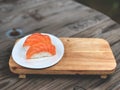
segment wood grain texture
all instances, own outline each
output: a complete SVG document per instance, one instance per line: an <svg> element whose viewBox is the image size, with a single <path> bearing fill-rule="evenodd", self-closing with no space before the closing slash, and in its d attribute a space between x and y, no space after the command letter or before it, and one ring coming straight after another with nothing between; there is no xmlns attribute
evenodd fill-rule
<svg viewBox="0 0 120 90"><path fill-rule="evenodd" d="M112 20L107 16L97 11L78 3L73 0L0 0L0 89L3 90L79 90L82 88L88 90L119 90L120 86L120 35L119 30L120 32L120 25L115 22ZM49 33L55 35L59 37L69 37L90 38L102 38L108 41L109 42L117 63L116 71L106 79L101 79L97 76L85 75L76 75L72 76L64 75L61 76L57 75L31 75L26 79L19 79L16 75L11 73L9 69L8 63L11 53L14 44L16 40L16 38L7 38L6 33L10 28L14 28L13 27L17 28L21 28L23 31L23 36L24 36L31 33L38 32L44 32Z"/></svg>
<svg viewBox="0 0 120 90"><path fill-rule="evenodd" d="M20 74L22 77L22 74L96 74L100 75L107 74L105 75L113 73L116 67L116 62L113 55L109 45L108 42L102 39L94 38L61 38L62 41L64 45L65 51L63 58L60 61L60 62L53 66L45 69L38 70L30 69L22 67L15 63L15 62L12 57L10 58L9 65L10 69L13 73Z"/></svg>

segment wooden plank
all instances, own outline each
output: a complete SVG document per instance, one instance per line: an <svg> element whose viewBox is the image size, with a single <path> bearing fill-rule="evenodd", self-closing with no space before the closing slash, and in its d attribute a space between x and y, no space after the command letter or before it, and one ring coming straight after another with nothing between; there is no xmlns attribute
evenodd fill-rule
<svg viewBox="0 0 120 90"><path fill-rule="evenodd" d="M28 5L30 6L26 9L24 3L22 8L25 8L25 9L23 9L19 10L19 8L13 13L6 18L10 18L9 20L3 19L7 21L3 23L5 24L1 26L0 29L4 30L4 32L8 30L10 26L11 27L14 27L21 28L25 31L23 31L26 35L26 33L39 32L45 32L50 33L51 31L54 35L61 36L71 36L75 34L80 32L80 31L92 26L96 26L94 25L101 23L99 22L104 22L104 20L109 19L108 17L94 10L92 10L88 8L83 6L83 5L76 3L73 1L69 1L69 2L64 0L60 1L54 2L56 0L52 0L50 4L49 1L48 1L43 4L41 4L35 7L32 7L35 5ZM77 25L77 29L76 27Z"/></svg>
<svg viewBox="0 0 120 90"><path fill-rule="evenodd" d="M73 0L1 0L0 3L0 57L0 81L1 79L0 85L0 89L3 90L35 90L75 90L73 89L78 90L82 88L88 90L119 90L120 86L120 53L120 41L119 43L120 38L119 37L120 25L115 22L108 17L92 9L81 4L77 3ZM14 37L13 39L7 37L5 33L12 27L20 28L23 29L23 36L34 32L45 32L53 34L57 36L78 37L82 37L86 38L87 37L92 38L90 37L102 38L106 39L110 44L117 63L116 71L112 74L106 79L105 80L99 79L101 78L97 76L85 75L72 75L74 76L68 75L36 75L31 75L26 79L20 79L9 71L8 62L15 41ZM69 16L68 18L66 17Z"/></svg>
<svg viewBox="0 0 120 90"><path fill-rule="evenodd" d="M44 69L40 69L34 70L22 67L15 63L11 57L9 63L11 71L14 73L22 75L25 74L100 74L98 75L103 74L101 77L105 74L110 74L114 72L116 65L116 63L113 55L109 45L108 42L102 39L92 38L61 38L61 39L63 43L65 48L65 52L63 57L61 61L55 65L51 67Z"/></svg>
<svg viewBox="0 0 120 90"><path fill-rule="evenodd" d="M8 24L11 24L11 27L14 27L13 23L14 25L17 21L20 25L20 22L24 23L21 25L24 25L26 23L31 22L32 19L32 22L35 21L36 25L39 21L41 21L40 17L41 18L42 15L45 18L52 15L57 14L59 14L61 12L72 9L73 8L75 8L79 6L83 6L81 5L79 5L79 4L72 1L69 1L63 0L55 2L57 1L55 0L48 1L50 0L40 1L40 2L36 0L36 2L34 1L30 1L26 3L24 2L23 4L21 0L21 5L18 4L18 8L17 6L15 11L14 9L14 12L10 12L12 13L8 15L9 16L5 18L1 18L1 23L7 24L5 25L8 26ZM2 29L2 27L6 28L3 26L1 26ZM5 15L7 13L6 11ZM38 2L40 3L37 3ZM4 10L4 7L3 8ZM19 8L20 7L22 8ZM37 23L36 22L37 20Z"/></svg>

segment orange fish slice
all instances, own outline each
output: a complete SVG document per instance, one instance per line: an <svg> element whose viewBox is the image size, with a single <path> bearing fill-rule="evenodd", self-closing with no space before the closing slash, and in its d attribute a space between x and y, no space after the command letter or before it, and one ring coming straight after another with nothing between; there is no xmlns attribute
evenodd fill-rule
<svg viewBox="0 0 120 90"><path fill-rule="evenodd" d="M42 42L47 43L51 43L51 40L49 36L40 34L39 33L35 33L35 34L30 35L25 41L23 45L23 47L27 46L31 46L37 43Z"/></svg>
<svg viewBox="0 0 120 90"><path fill-rule="evenodd" d="M50 44L42 43L38 43L34 45L29 48L26 54L26 58L28 59L33 58L39 58L49 56L55 55L56 54L56 50L54 45Z"/></svg>

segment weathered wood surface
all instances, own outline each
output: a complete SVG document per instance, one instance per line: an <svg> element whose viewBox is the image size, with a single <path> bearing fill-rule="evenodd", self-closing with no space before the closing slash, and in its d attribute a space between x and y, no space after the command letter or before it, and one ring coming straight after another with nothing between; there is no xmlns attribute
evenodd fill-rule
<svg viewBox="0 0 120 90"><path fill-rule="evenodd" d="M82 88L86 90L119 90L120 88L120 56L120 25L119 25L108 17L96 11L76 2L71 0L0 0L0 89L3 90L57 90L81 90ZM14 27L23 29L23 36L34 32L44 32L53 34L59 37L92 37L103 38L107 40L110 44L117 63L117 67L115 73L109 76L109 78L105 79L101 79L97 76L93 76L87 75L88 76L80 75L71 76L61 75L59 76L55 75L51 76L47 75L30 75L25 79L18 79L18 76L10 72L8 65L8 61L11 54L12 49L16 39L12 39L7 37L6 34L7 30Z"/></svg>

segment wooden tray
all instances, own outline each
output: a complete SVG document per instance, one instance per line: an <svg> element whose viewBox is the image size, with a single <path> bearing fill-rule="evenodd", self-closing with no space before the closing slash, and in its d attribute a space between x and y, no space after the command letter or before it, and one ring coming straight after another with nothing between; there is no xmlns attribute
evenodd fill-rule
<svg viewBox="0 0 120 90"><path fill-rule="evenodd" d="M116 67L116 62L111 49L107 41L103 40L104 39L92 38L59 38L61 39L63 43L65 48L65 52L63 57L60 61L60 62L55 65L48 68L42 69L29 69L21 66L15 63L11 56L9 62L9 66L11 71L12 72L16 74L19 74L20 79L21 78L25 78L26 76L26 74L84 74L97 75L101 75L101 78L106 78L108 74L109 74L113 73Z"/></svg>

